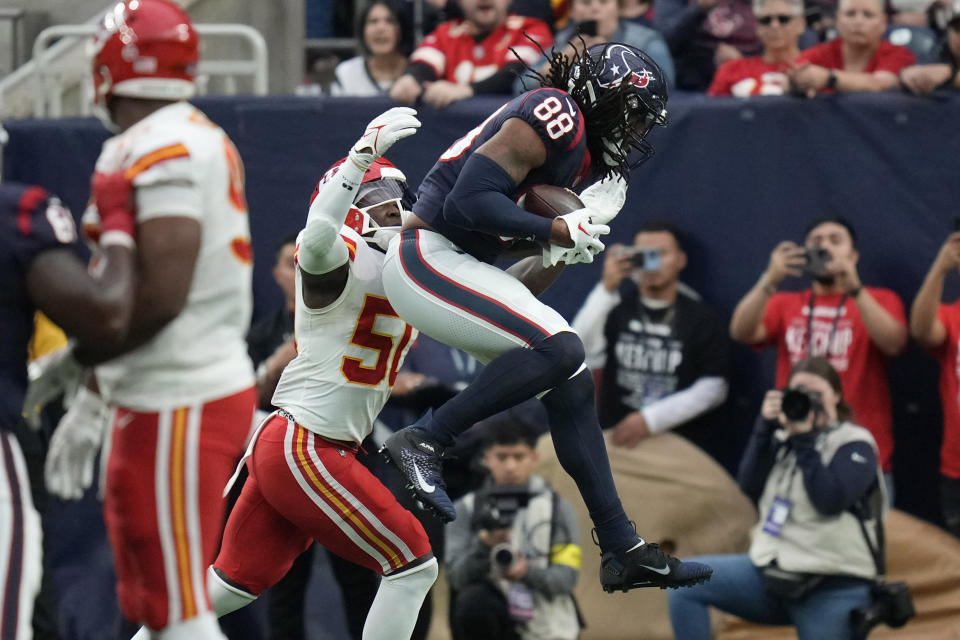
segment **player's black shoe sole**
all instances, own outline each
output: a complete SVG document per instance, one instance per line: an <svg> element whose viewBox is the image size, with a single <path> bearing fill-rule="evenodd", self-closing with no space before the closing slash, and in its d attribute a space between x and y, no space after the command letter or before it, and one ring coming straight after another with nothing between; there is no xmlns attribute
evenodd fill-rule
<svg viewBox="0 0 960 640"><path fill-rule="evenodd" d="M694 562L683 562L661 551L657 544L644 542L639 536L634 542L618 551L605 552L601 557L600 580L603 590L608 593L646 587L675 588L690 586L707 582L712 574L712 569L706 565Z"/></svg>
<svg viewBox="0 0 960 640"><path fill-rule="evenodd" d="M433 513L444 522L452 522L456 516L456 511L445 489L445 483L442 476L442 467L443 447L414 424L396 432L386 440L380 450L387 462L395 466L406 481L406 487L421 507Z"/></svg>

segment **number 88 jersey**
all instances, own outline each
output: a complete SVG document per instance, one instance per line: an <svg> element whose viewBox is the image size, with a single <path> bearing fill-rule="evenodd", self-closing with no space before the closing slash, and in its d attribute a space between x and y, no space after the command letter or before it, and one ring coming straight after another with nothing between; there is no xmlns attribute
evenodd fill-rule
<svg viewBox="0 0 960 640"><path fill-rule="evenodd" d="M444 201L456 182L460 172L470 155L498 132L505 122L514 118L522 119L537 132L544 144L547 154L544 164L532 170L511 196L515 200L532 185L541 184L573 188L585 177L590 168L591 160L587 145L584 117L573 98L565 91L553 88L541 88L524 93L502 106L479 125L451 145L441 156L420 185L413 211L422 220L476 258L488 262L494 262L503 247L497 236L468 231L446 222L443 217Z"/></svg>
<svg viewBox="0 0 960 640"><path fill-rule="evenodd" d="M373 422L390 396L391 390L407 352L417 336L417 331L400 319L387 300L381 280L384 253L370 247L359 234L346 226L341 229L341 240L347 244L349 255L349 275L343 292L333 303L321 309L311 309L303 302L300 269L296 271L295 335L297 355L285 368L272 399L274 405L291 413L300 425L321 436L338 440L360 442L372 431Z"/></svg>

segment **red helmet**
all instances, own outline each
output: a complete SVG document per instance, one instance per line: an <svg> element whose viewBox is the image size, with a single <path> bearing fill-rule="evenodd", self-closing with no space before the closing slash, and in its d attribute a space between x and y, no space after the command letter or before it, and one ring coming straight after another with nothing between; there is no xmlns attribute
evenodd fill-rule
<svg viewBox="0 0 960 640"><path fill-rule="evenodd" d="M193 97L199 46L198 38L188 15L178 6L168 0L126 0L119 3L104 16L100 32L95 36L93 70L96 102L102 106L110 96L121 96L176 101Z"/></svg>
<svg viewBox="0 0 960 640"><path fill-rule="evenodd" d="M354 204L347 216L345 224L361 235L365 235L380 226L366 213L372 208L395 200L402 211L409 209L413 201L413 197L407 186L405 176L402 171L385 158L378 158L367 170L354 198ZM311 205L317 196L322 185L329 181L346 158L343 158L332 165L321 178L310 199Z"/></svg>

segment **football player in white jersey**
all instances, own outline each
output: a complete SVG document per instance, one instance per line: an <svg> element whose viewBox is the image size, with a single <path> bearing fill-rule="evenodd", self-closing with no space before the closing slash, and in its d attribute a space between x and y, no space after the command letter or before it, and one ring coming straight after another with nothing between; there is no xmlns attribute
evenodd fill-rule
<svg viewBox="0 0 960 640"><path fill-rule="evenodd" d="M249 603L284 576L298 555L315 541L344 558L380 573L383 577L364 626L363 640L401 640L410 638L421 604L439 572L422 525L355 456L387 399L407 350L417 332L397 316L385 298L380 275L387 241L399 231L401 199L406 188L403 173L379 157L397 141L415 133L420 124L412 109L397 107L375 118L346 158L323 175L297 243L295 337L298 355L284 370L272 401L278 409L260 427L247 453L248 478L227 523L221 550L207 575L215 613L222 616Z"/></svg>
<svg viewBox="0 0 960 640"><path fill-rule="evenodd" d="M96 365L95 378L99 393L84 387L54 434L46 472L49 487L63 497L79 497L91 481L92 462L102 437L97 416L112 416L112 444L106 465L105 518L114 556L121 609L128 619L144 623L158 639L223 639L207 595L206 568L215 557L225 517L223 487L244 450L255 406L254 375L244 341L252 309L252 265L241 160L228 136L185 100L193 95L199 41L188 16L169 0L126 0L107 13L97 39L93 70L97 101L119 133L105 143L96 165L97 175L121 173L132 190L135 211L138 277L133 318L126 339L113 350L76 350L77 361Z"/></svg>

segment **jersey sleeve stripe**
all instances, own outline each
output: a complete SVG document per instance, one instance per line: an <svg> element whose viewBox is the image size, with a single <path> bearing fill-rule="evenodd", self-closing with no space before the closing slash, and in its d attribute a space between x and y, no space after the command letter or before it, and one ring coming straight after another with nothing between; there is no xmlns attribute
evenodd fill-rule
<svg viewBox="0 0 960 640"><path fill-rule="evenodd" d="M164 161L182 157L187 157L190 155L188 149L181 143L177 143L157 150L147 154L138 160L124 172L124 178L131 180L158 163Z"/></svg>
<svg viewBox="0 0 960 640"><path fill-rule="evenodd" d="M568 151L573 149L580 141L583 135L585 128L585 122L584 117L582 111L577 110L578 117L577 132L570 144L567 148Z"/></svg>
<svg viewBox="0 0 960 640"><path fill-rule="evenodd" d="M26 189L21 196L18 203L18 216L17 221L19 230L23 236L29 236L31 229L31 214L36 208L48 195L46 191L40 187L33 186Z"/></svg>
<svg viewBox="0 0 960 640"><path fill-rule="evenodd" d="M341 237L344 241L347 246L348 251L350 260L353 261L356 259L357 246L356 242L345 236L341 234Z"/></svg>
<svg viewBox="0 0 960 640"><path fill-rule="evenodd" d="M433 47L427 46L422 46L415 51L411 57L411 62L419 62L430 66L434 71L438 78L442 79L444 77L446 65L446 56L439 50Z"/></svg>

